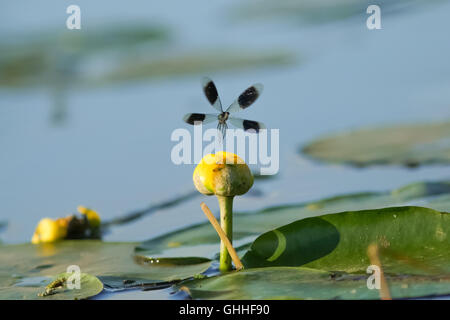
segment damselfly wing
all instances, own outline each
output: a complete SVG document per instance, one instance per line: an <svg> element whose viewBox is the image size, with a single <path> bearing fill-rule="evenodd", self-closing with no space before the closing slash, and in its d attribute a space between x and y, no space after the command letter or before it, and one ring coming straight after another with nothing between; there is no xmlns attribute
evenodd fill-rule
<svg viewBox="0 0 450 320"><path fill-rule="evenodd" d="M213 81L206 77L203 80L202 85L205 96L214 109L220 112L219 114L214 114L192 113L187 114L182 118L185 122L192 125L201 123L204 124L218 121L217 129L221 132L224 138L228 127L227 122L228 121L236 127L248 131L259 132L260 129L265 129L264 124L260 122L238 118L231 115L231 113L235 113L247 108L255 102L261 94L263 90L263 84L255 84L246 89L224 112L221 101L216 87Z"/></svg>

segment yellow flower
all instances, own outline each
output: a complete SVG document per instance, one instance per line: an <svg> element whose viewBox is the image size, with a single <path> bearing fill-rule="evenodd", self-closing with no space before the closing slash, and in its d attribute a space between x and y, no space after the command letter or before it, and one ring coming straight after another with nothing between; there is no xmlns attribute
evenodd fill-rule
<svg viewBox="0 0 450 320"><path fill-rule="evenodd" d="M235 154L221 151L215 154L209 154L204 157L194 170L193 176L194 184L199 192L206 195L233 196L245 194L250 189L253 184L253 176L250 170L244 161Z"/></svg>
<svg viewBox="0 0 450 320"><path fill-rule="evenodd" d="M83 206L78 206L77 211L78 209L78 212L86 216L87 219L91 228L96 228L100 227L101 220L99 215L96 211L89 208L87 208Z"/></svg>
<svg viewBox="0 0 450 320"><path fill-rule="evenodd" d="M199 192L206 195L215 195L218 199L220 210L220 226L229 242L232 242L232 210L234 197L240 195L244 194L252 187L254 180L252 173L246 163L239 157L235 154L221 151L214 154L209 154L204 157L197 166L194 171L193 176L194 185ZM220 262L219 269L222 271L228 271L232 269L232 261L230 256L226 247L226 242L222 240L220 250Z"/></svg>
<svg viewBox="0 0 450 320"><path fill-rule="evenodd" d="M64 239L67 234L67 219L63 218L55 220L48 218L44 218L39 222L31 241L33 244L53 242Z"/></svg>

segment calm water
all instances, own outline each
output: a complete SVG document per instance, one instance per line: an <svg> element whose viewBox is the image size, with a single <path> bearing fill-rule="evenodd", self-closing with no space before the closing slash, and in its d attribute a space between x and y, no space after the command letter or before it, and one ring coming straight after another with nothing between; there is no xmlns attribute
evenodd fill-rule
<svg viewBox="0 0 450 320"><path fill-rule="evenodd" d="M448 40L450 3L445 2L391 15L382 15L382 30L370 31L365 26L366 13L345 21L314 25L301 24L291 20L277 19L236 22L230 19L229 12L239 1L202 1L194 6L186 1L157 2L137 1L127 4L102 1L76 1L82 11L82 28L95 30L98 26L126 24L131 21L142 21L167 25L173 30L172 51L201 52L205 50L281 50L295 53L297 63L289 66L207 73L216 81L223 104L228 105L247 85L261 81L265 87L263 95L254 106L242 113L243 117L262 121L270 128L280 128L280 173L277 179L255 184L264 196L246 195L234 202L237 210L256 209L271 205L304 201L348 192L391 189L413 181L440 179L449 176L448 166L432 166L416 169L378 167L362 169L314 163L296 154L299 146L321 135L344 129L397 123L439 120L450 117L450 44ZM105 219L167 199L193 189L191 177L194 166L175 166L170 160L171 143L170 136L174 128L187 127L180 119L187 112L214 112L201 93L200 80L203 74L117 84L97 89L71 89L67 98L67 122L62 126L54 126L49 120L53 102L48 89L23 88L19 89L0 88L0 220L7 220L10 226L0 237L6 243L28 242L40 218L64 216L74 211L77 205L82 204L96 208ZM5 37L65 27L67 1L42 1L31 6L25 1L10 1L0 5L0 36ZM114 228L104 240L139 241L205 219L199 207L200 200L204 200L213 210L218 208L215 198L200 196L177 207L159 212L126 226Z"/></svg>

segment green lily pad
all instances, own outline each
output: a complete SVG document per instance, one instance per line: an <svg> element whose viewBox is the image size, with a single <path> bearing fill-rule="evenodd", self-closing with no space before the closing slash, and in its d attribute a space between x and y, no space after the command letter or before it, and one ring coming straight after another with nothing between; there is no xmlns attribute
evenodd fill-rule
<svg viewBox="0 0 450 320"><path fill-rule="evenodd" d="M136 255L134 258L136 264L149 268L158 273L159 279L163 279L166 281L171 281L183 279L190 277L207 270L211 264L211 260L206 258L196 257L153 258L140 255Z"/></svg>
<svg viewBox="0 0 450 320"><path fill-rule="evenodd" d="M0 221L0 233L2 233L5 229L6 231L7 226L7 222L3 221ZM2 244L2 240L0 238L0 244Z"/></svg>
<svg viewBox="0 0 450 320"><path fill-rule="evenodd" d="M36 277L24 278L15 284L8 287L2 287L0 290L0 299L12 299L16 300L20 299L33 300L78 300L90 298L100 293L103 289L103 284L97 277L84 273L80 273L80 287L71 289L67 285L67 281L71 281L72 273L63 273L53 278L47 277Z"/></svg>
<svg viewBox="0 0 450 320"><path fill-rule="evenodd" d="M66 282L70 282L73 273L62 273L56 277L53 281L46 286L44 291L38 294L38 296L46 299L57 300L75 300L86 299L94 296L100 293L103 289L103 285L101 281L96 277L85 273L80 273L80 288L70 288Z"/></svg>
<svg viewBox="0 0 450 320"><path fill-rule="evenodd" d="M314 141L304 147L301 151L312 158L327 162L348 164L360 167L375 165L399 165L411 167L415 167L420 165L441 163L446 164L450 163L450 122L397 126L382 128L367 129L343 133Z"/></svg>
<svg viewBox="0 0 450 320"><path fill-rule="evenodd" d="M370 274L353 274L337 273L298 267L271 267L263 268L248 269L223 275L200 280L191 280L180 283L177 288L186 291L193 299L315 299L380 299L379 291L375 289L370 290L367 286L367 279ZM385 276L392 298L410 298L450 294L450 278L446 277L437 279L432 276Z"/></svg>
<svg viewBox="0 0 450 320"><path fill-rule="evenodd" d="M242 2L232 12L234 18L247 21L251 19L257 19L265 21L268 19L278 18L284 21L293 21L302 23L315 24L337 21L351 18L365 13L368 6L374 4L371 0L341 0L337 1L329 0L301 0L303 1L290 0L281 1L270 0ZM420 1L398 0L380 0L375 3L383 8L383 14L389 14L392 8L395 13L409 9L412 5L438 3L438 1Z"/></svg>
<svg viewBox="0 0 450 320"><path fill-rule="evenodd" d="M245 267L301 266L325 270L335 270L347 272L364 272L371 263L367 255L368 246L375 243L380 247L380 259L385 273L398 274L431 274L436 275L450 273L450 214L420 207L393 207L389 208L344 212L303 219L278 228L263 234L254 241L242 260Z"/></svg>
<svg viewBox="0 0 450 320"><path fill-rule="evenodd" d="M158 58L132 59L119 64L117 68L104 73L97 78L93 79L87 79L86 85L102 85L117 82L142 79L184 75L191 74L202 74L206 72L219 71L226 71L236 69L240 70L245 69L292 64L294 60L293 56L289 53L283 52L267 52L269 53L242 52L210 51L212 52L184 54L177 56L166 56Z"/></svg>
<svg viewBox="0 0 450 320"><path fill-rule="evenodd" d="M60 34L50 34L34 35L32 39L24 38L21 43L0 43L0 49L3 54L0 58L0 86L16 87L29 86L51 86L58 90L60 85L88 88L133 80L165 77L177 75L198 74L214 71L227 71L231 69L243 69L292 64L295 56L287 52L234 52L218 49L207 52L195 52L176 55L168 54L172 51L169 47L161 52L161 44L165 43L168 37L167 31L160 27L144 26L136 26L117 29L99 30L82 33L64 32ZM95 74L85 71L91 62L100 58L100 54L103 60L108 61L107 66L98 70ZM146 45L145 55L138 49ZM109 51L116 51L115 55L103 54ZM71 65L66 65L66 61L70 61Z"/></svg>
<svg viewBox="0 0 450 320"><path fill-rule="evenodd" d="M64 75L69 78L73 77L72 67L79 68L79 63L109 50L124 53L128 52L134 47L145 44L163 44L168 38L168 32L164 27L144 25L123 25L113 29L109 24L107 28L97 27L85 32L81 30L75 33L67 30L60 32L41 32L8 41L4 39L0 44L1 55L0 60L0 85L16 87L49 84L45 81L58 81L62 78L56 78L54 73ZM67 66L65 62L70 62L71 66Z"/></svg>
<svg viewBox="0 0 450 320"><path fill-rule="evenodd" d="M155 290L169 288L175 283L168 281L161 281L157 282L151 281L144 279L135 278L125 279L123 277L109 276L99 276L100 281L103 283L106 289L114 291L121 291L127 289L138 289L147 290L151 289Z"/></svg>
<svg viewBox="0 0 450 320"><path fill-rule="evenodd" d="M450 211L448 196L450 196L450 181L426 182L414 183L389 192L365 192L332 197L322 200L284 206L278 206L258 211L242 213L236 211L233 216L233 245L238 249L238 253L245 253L248 246L258 235L278 227L304 218L318 216L325 214L344 211L370 209L390 206L411 205L434 208L441 211ZM208 221L194 225L151 239L140 244L136 249L139 254L165 256L203 256L214 258L218 251L219 237Z"/></svg>
<svg viewBox="0 0 450 320"><path fill-rule="evenodd" d="M126 288L127 281L142 280L148 283L157 283L184 279L205 271L209 268L211 261L207 259L193 259L189 258L169 259L163 259L153 258L155 263L143 263L139 257L135 257L134 250L136 243L110 243L92 240L80 240L76 241L64 241L53 243L35 245L31 244L5 245L0 247L0 298L9 298L14 287L19 283L23 283L24 279L40 277L48 277L65 272L69 266L74 265L79 266L82 273L87 273L101 278L105 286L118 288L118 282L123 281L122 288Z"/></svg>

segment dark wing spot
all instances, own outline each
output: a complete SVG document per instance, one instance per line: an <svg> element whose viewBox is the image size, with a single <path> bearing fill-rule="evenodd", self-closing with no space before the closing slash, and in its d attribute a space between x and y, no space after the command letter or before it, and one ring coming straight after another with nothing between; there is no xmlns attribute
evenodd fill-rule
<svg viewBox="0 0 450 320"><path fill-rule="evenodd" d="M212 81L209 81L204 87L204 92L207 98L211 105L215 105L214 104L218 98L218 92L216 88L216 87Z"/></svg>
<svg viewBox="0 0 450 320"><path fill-rule="evenodd" d="M253 86L246 90L239 96L238 101L240 107L244 109L248 107L253 103L254 103L257 98L259 97L259 93L257 89Z"/></svg>
<svg viewBox="0 0 450 320"><path fill-rule="evenodd" d="M199 113L191 113L187 119L185 119L185 122L189 124L194 125L195 122L203 122L206 116L205 114Z"/></svg>
<svg viewBox="0 0 450 320"><path fill-rule="evenodd" d="M244 130L247 131L252 129L256 131L257 132L259 132L260 128L259 123L255 121L248 120L244 120L243 123Z"/></svg>

